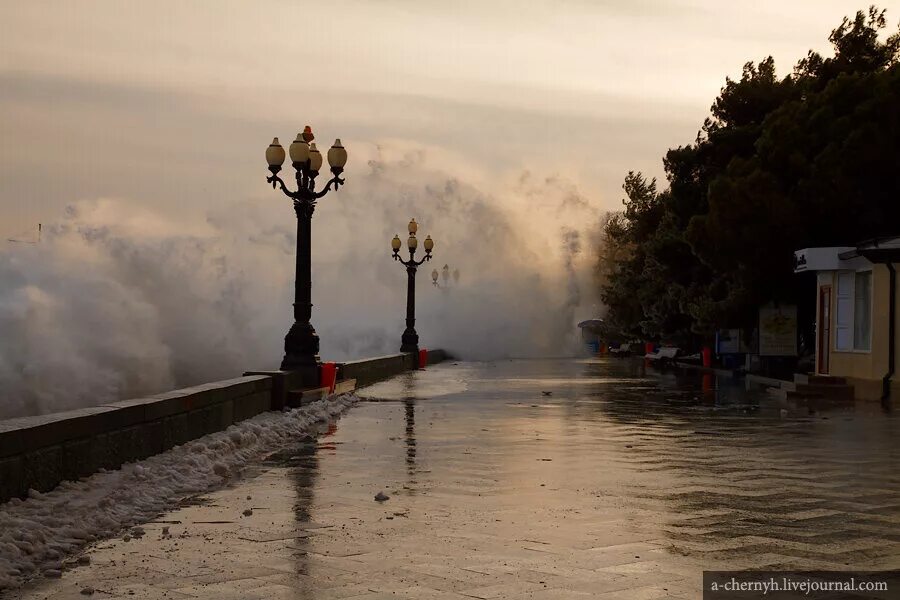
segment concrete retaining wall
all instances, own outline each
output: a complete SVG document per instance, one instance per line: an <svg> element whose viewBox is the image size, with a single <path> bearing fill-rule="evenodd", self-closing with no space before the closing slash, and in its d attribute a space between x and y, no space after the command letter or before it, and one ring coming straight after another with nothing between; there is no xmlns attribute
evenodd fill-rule
<svg viewBox="0 0 900 600"><path fill-rule="evenodd" d="M0 504L11 498L25 496L30 488L44 493L65 480L76 480L102 469L115 469L125 463L143 459L207 434L223 430L232 424L270 410L281 410L285 405L286 394L298 385L299 377L293 372L275 371L241 377L105 405L39 416L0 420ZM413 368L413 354L399 354L341 364L341 379L357 379L357 385L365 385ZM445 359L445 353L438 350L429 353L429 363L436 363Z"/></svg>
<svg viewBox="0 0 900 600"><path fill-rule="evenodd" d="M364 386L375 382L415 368L414 355L410 353L388 355L365 360L345 362L338 365L341 379L357 379L357 386Z"/></svg>
<svg viewBox="0 0 900 600"><path fill-rule="evenodd" d="M340 379L356 379L358 387L365 386L409 370L416 368L417 357L411 353L401 353L357 361L346 362L339 364ZM428 355L428 364L436 364L448 359L448 355L442 350L429 350Z"/></svg>
<svg viewBox="0 0 900 600"><path fill-rule="evenodd" d="M254 376L216 382L142 398L122 401L100 406L44 415L0 421L0 502L26 494L29 489L46 492L64 480L74 480L91 474L102 468L113 469L125 463L145 458L204 435L225 429L230 425L270 409L272 382L270 377Z"/></svg>

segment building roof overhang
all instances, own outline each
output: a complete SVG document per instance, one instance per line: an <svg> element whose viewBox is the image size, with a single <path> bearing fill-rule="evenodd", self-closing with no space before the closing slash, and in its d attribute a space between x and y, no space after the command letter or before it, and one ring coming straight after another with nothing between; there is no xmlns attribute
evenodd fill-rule
<svg viewBox="0 0 900 600"><path fill-rule="evenodd" d="M863 257L873 263L900 262L900 237L889 237L885 238L878 238L862 242L855 248L838 254L841 260L846 260L858 257Z"/></svg>

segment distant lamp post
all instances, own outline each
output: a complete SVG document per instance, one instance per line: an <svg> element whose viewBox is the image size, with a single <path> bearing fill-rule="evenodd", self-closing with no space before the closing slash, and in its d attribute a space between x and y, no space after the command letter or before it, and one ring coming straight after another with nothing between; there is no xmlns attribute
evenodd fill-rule
<svg viewBox="0 0 900 600"><path fill-rule="evenodd" d="M445 264L439 273L437 269L434 269L431 274L432 280L432 284L436 287L448 290L451 276L451 273L449 265ZM458 285L459 279L459 270L457 269L453 271L452 276L454 281L454 285ZM438 281L439 275L443 282L442 286Z"/></svg>
<svg viewBox="0 0 900 600"><path fill-rule="evenodd" d="M292 199L297 219L297 246L295 282L294 322L285 338L285 355L281 365L282 371L315 368L319 362L319 338L310 322L312 306L311 299L311 220L317 200L326 195L332 188L336 191L345 181L340 176L347 161L347 152L342 145L340 139L336 139L326 156L333 176L320 191L316 191L316 180L324 159L313 141L314 137L310 126L306 126L289 147L289 156L296 173L297 191L290 191L278 175L286 158L284 149L275 137L265 153L268 167L272 174L267 179L274 189L279 186L284 194Z"/></svg>
<svg viewBox="0 0 900 600"><path fill-rule="evenodd" d="M419 260L415 260L415 254L418 244L416 236L418 225L413 218L408 225L409 236L407 242L409 253L409 260L403 260L399 254L402 244L399 235L395 235L391 242L393 253L393 258L405 266L408 274L407 307L406 328L402 336L401 352L418 352L418 336L415 330L415 279L417 268L425 262L431 260L434 243L429 234L423 242L425 256Z"/></svg>

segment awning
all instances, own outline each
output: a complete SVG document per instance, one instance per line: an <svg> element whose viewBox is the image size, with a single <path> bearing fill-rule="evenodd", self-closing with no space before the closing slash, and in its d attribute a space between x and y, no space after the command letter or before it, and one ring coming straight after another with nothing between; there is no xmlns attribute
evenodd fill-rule
<svg viewBox="0 0 900 600"><path fill-rule="evenodd" d="M862 242L854 249L844 252L839 255L842 260L853 258L859 256L863 257L874 263L900 262L900 237L891 237L889 238L879 238Z"/></svg>

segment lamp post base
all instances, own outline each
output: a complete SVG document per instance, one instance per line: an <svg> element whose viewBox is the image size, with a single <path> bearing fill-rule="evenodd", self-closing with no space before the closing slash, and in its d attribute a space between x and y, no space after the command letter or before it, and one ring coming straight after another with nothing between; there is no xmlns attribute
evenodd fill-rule
<svg viewBox="0 0 900 600"><path fill-rule="evenodd" d="M407 330L403 334L401 340L401 352L409 352L418 353L419 347L418 348L419 338L416 332Z"/></svg>
<svg viewBox="0 0 900 600"><path fill-rule="evenodd" d="M302 372L301 377L303 385L308 385L312 387L318 386L319 380L318 370L321 363L319 355L319 338L311 324L302 324L295 321L285 338L285 354L280 367L282 371Z"/></svg>
<svg viewBox="0 0 900 600"><path fill-rule="evenodd" d="M283 361L280 371L289 371L289 380L292 387L286 391L300 388L305 389L311 389L320 387L321 383L320 374L320 365L316 364L310 365L302 365L286 366Z"/></svg>
<svg viewBox="0 0 900 600"><path fill-rule="evenodd" d="M282 361L280 369L284 371L296 370L311 367L318 367L321 363L320 357L317 354L311 357L307 356L285 355Z"/></svg>

